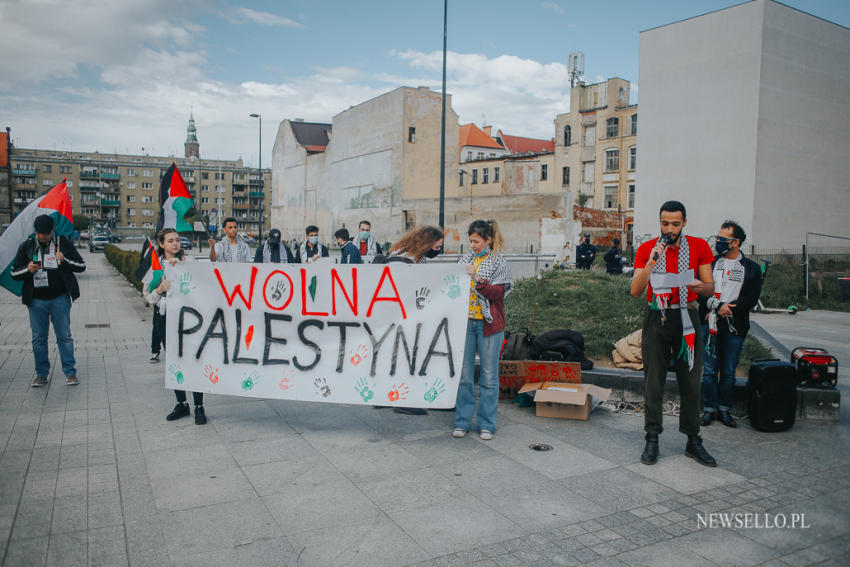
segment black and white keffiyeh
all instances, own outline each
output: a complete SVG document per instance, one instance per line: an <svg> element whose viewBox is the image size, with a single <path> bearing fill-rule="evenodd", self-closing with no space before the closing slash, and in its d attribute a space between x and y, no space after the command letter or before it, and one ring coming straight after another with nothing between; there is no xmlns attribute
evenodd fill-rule
<svg viewBox="0 0 850 567"><path fill-rule="evenodd" d="M695 330L687 310L688 284L694 281L695 277L694 270L689 268L689 244L686 236L682 234L678 252L677 273L667 273L666 260L666 251L661 253L650 276L650 283L653 294L653 305L661 310L662 321L666 321L666 311L669 306L673 288L678 288L679 302L679 309L682 323L683 337L679 356L687 356L689 370L694 367Z"/></svg>
<svg viewBox="0 0 850 567"><path fill-rule="evenodd" d="M271 246L267 240L263 246L262 255L263 259L263 263L272 263L272 253ZM286 251L283 244L278 245L279 250L277 262L282 263L287 263L288 259Z"/></svg>
<svg viewBox="0 0 850 567"><path fill-rule="evenodd" d="M366 251L365 256L375 256L377 253L377 247L376 242L374 238L370 233L366 242ZM359 243L362 242L358 237L358 251L359 249Z"/></svg>
<svg viewBox="0 0 850 567"><path fill-rule="evenodd" d="M490 251L485 259L479 264L477 272L479 276L492 285L502 284L504 287L503 297L507 297L512 290L513 282L512 274L510 266L501 254ZM490 311L490 305L488 300L482 296L473 288L481 307L483 317L488 323L492 323L492 317ZM475 257L474 253L470 251L465 254L459 259L458 263L463 264L472 264Z"/></svg>
<svg viewBox="0 0 850 567"><path fill-rule="evenodd" d="M718 333L717 318L717 310L722 304L735 302L740 295L745 276L745 270L742 262L743 254L739 253L738 257L729 260L723 257L718 258L713 269L713 275L715 286L715 294L707 300L706 305L709 310L708 318L709 334L706 340L706 347L712 354L714 350L714 339ZM734 324L734 316L726 317L730 333L737 334Z"/></svg>
<svg viewBox="0 0 850 567"><path fill-rule="evenodd" d="M247 243L238 237L236 245L230 244L229 239L225 236L217 245L217 254L221 257L217 260L220 262L235 262L246 263L250 261L250 249Z"/></svg>

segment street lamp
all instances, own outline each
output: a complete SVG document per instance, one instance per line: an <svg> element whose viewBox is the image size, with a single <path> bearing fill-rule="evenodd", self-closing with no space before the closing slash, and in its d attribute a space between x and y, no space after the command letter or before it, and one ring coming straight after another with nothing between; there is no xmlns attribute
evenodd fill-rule
<svg viewBox="0 0 850 567"><path fill-rule="evenodd" d="M261 155L262 149L262 118L260 114L254 113L250 113L250 117L259 119L259 155L258 162L259 184L259 203L258 210L259 214L258 221L258 242L262 242L263 203L264 198L263 185L264 185L262 169L262 159ZM250 182L249 184L249 201L250 199Z"/></svg>

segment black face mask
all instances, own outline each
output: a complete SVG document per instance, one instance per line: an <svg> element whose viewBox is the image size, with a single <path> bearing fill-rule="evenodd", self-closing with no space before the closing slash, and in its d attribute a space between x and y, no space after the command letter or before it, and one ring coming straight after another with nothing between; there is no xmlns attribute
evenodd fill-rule
<svg viewBox="0 0 850 567"><path fill-rule="evenodd" d="M426 257L430 258L434 258L440 254L440 249L436 250L432 249L426 253Z"/></svg>

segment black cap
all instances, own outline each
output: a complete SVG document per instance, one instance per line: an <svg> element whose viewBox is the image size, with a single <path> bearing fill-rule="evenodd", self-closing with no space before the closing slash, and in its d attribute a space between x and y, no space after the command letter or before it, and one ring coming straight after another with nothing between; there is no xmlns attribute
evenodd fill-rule
<svg viewBox="0 0 850 567"><path fill-rule="evenodd" d="M36 217L34 221L34 229L36 233L43 234L49 234L53 231L54 227L54 223L53 218L48 215L41 215Z"/></svg>

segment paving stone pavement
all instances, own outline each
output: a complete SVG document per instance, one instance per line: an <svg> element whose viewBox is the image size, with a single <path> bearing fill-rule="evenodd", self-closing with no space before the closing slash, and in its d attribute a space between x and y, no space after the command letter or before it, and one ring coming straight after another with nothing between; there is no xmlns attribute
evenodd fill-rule
<svg viewBox="0 0 850 567"><path fill-rule="evenodd" d="M419 566L666 565L850 565L850 438L846 419L835 425L799 423L787 433L756 433L744 419L736 431L716 424L703 430L706 446L719 462L718 469L703 468L683 455L684 440L669 417L657 466L640 465L643 416L595 412L587 422L538 419L531 409L500 403L498 435L490 442L450 436L453 412L432 411L426 416L402 415L369 407L207 396L208 425L196 427L191 419L168 423L164 419L175 400L163 386L164 364L149 364L150 313L137 294L106 262L102 254L83 253L90 269L80 277L82 296L71 311L81 385L66 388L59 366L47 388L32 389L33 365L26 308L8 292L0 294L0 560L3 565L415 565ZM528 450L531 443L549 443L555 450L541 454ZM735 521L760 522L759 527L736 527ZM58 352L51 341L53 368L59 364ZM763 527L785 521L786 529Z"/></svg>

